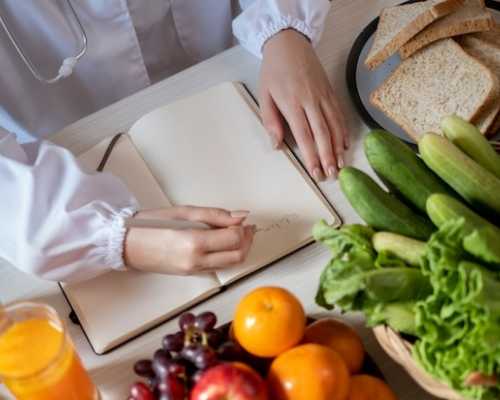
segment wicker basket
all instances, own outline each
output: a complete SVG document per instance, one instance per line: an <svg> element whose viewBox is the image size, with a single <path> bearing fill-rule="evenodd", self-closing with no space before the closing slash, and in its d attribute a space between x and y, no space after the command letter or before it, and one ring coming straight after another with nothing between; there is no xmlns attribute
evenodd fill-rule
<svg viewBox="0 0 500 400"><path fill-rule="evenodd" d="M395 361L402 366L415 381L425 390L429 393L439 398L449 400L468 400L453 390L448 386L432 377L421 368L415 361L412 356L411 351L412 345L401 337L397 332L386 326L381 325L374 328L373 331L377 340L386 353Z"/></svg>

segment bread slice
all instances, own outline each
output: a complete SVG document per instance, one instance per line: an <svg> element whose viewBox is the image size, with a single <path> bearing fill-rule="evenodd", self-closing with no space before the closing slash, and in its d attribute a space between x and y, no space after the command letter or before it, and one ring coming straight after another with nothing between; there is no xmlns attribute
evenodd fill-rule
<svg viewBox="0 0 500 400"><path fill-rule="evenodd" d="M490 31L480 32L472 34L471 35L486 42L496 45L500 47L500 25L496 24Z"/></svg>
<svg viewBox="0 0 500 400"><path fill-rule="evenodd" d="M385 8L381 13L377 29L372 46L365 61L365 65L370 69L374 69L381 64L392 55L397 52L400 47L427 26L439 18L449 14L459 8L463 0L426 0L428 1L419 2L412 4Z"/></svg>
<svg viewBox="0 0 500 400"><path fill-rule="evenodd" d="M448 38L473 32L488 31L494 28L495 24L493 17L490 12L486 9L482 0L464 0L463 5L455 12L448 15L443 18L436 21L422 31L400 48L399 53L402 59L406 59L422 48L439 39Z"/></svg>
<svg viewBox="0 0 500 400"><path fill-rule="evenodd" d="M496 93L497 78L487 67L464 51L460 45L451 39L446 39L435 42L410 58L402 62L380 87L372 93L370 99L371 103L404 129L411 138L418 141L423 134L430 131L439 132L440 121L444 116L456 114L469 121L478 116L493 99Z"/></svg>
<svg viewBox="0 0 500 400"><path fill-rule="evenodd" d="M494 134L494 125L496 121L500 111L500 85L498 85L495 96L496 100L490 103L481 114L472 120L472 121L478 128L482 134L486 136L490 136Z"/></svg>
<svg viewBox="0 0 500 400"><path fill-rule="evenodd" d="M471 35L465 35L458 38L458 43L463 47L465 51L488 67L495 75L500 80L500 40L497 45L496 43L484 40L484 35L480 34L473 34ZM500 110L500 83L496 90L496 99L475 119L473 121L478 127L483 134L487 134L492 126Z"/></svg>

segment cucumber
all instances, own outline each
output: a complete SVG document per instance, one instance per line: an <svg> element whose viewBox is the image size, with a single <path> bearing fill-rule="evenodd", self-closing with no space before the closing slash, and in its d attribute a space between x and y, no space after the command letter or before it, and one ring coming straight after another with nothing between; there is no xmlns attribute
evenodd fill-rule
<svg viewBox="0 0 500 400"><path fill-rule="evenodd" d="M344 167L339 174L339 180L341 188L343 192L352 206L363 220L377 230L383 230L397 233L414 238L421 239L427 239L432 234L433 228L432 224L425 218L418 215L394 196L386 192L375 183L375 181L363 172L353 167Z"/></svg>
<svg viewBox="0 0 500 400"><path fill-rule="evenodd" d="M428 198L426 207L428 215L434 224L439 227L449 220L464 218L465 220L466 229L470 232L474 230L489 226L494 230L500 233L500 229L483 218L471 210L458 200L449 196L441 194L433 194Z"/></svg>
<svg viewBox="0 0 500 400"><path fill-rule="evenodd" d="M382 179L390 184L390 188L395 190L419 210L425 213L427 198L434 193L447 193L451 194L451 190L432 172L411 148L393 135L383 130L375 130L366 136L364 142L364 148L365 154L369 162L372 167Z"/></svg>
<svg viewBox="0 0 500 400"><path fill-rule="evenodd" d="M409 264L410 265L418 267L420 266L420 259L423 255L425 251L425 242L420 241L397 234L389 232L377 232L372 238L372 243L374 248L377 252L388 251Z"/></svg>
<svg viewBox="0 0 500 400"><path fill-rule="evenodd" d="M491 211L500 217L500 180L494 175L469 157L450 141L444 137L431 133L424 134L418 144L420 154L426 164L430 168L436 173L470 204L477 210Z"/></svg>
<svg viewBox="0 0 500 400"><path fill-rule="evenodd" d="M441 122L441 128L446 137L450 140L475 161L500 179L500 157L482 134L477 127L469 123L456 115L452 115L444 118Z"/></svg>

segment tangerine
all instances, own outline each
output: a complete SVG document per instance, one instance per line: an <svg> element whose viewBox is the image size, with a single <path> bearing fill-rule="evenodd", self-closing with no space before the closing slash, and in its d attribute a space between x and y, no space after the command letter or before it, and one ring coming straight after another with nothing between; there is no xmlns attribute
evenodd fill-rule
<svg viewBox="0 0 500 400"><path fill-rule="evenodd" d="M273 362L270 369L268 379L268 385L270 393L270 398L277 400L346 400L349 392L349 384L350 376L346 364L340 355L329 347L316 344L304 344L291 349L277 357Z"/></svg>
<svg viewBox="0 0 500 400"><path fill-rule="evenodd" d="M304 311L298 299L291 293L285 289L277 287L261 287L249 293L241 300L236 309L233 323L234 335L239 344L248 352L259 357L274 357L294 346L301 341L304 333L306 320Z"/></svg>
<svg viewBox="0 0 500 400"><path fill-rule="evenodd" d="M345 362L351 374L357 373L361 370L364 360L364 347L361 339L355 330L339 320L332 318L326 318L317 321L308 326L305 331L304 338L304 343L317 343L329 347L338 352Z"/></svg>
<svg viewBox="0 0 500 400"><path fill-rule="evenodd" d="M351 383L348 400L397 400L397 397L390 387L382 380L369 375L356 375L351 377Z"/></svg>

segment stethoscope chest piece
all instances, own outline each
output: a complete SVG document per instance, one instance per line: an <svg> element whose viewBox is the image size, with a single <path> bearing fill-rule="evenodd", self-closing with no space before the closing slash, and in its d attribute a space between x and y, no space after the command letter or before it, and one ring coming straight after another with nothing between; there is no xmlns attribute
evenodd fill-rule
<svg viewBox="0 0 500 400"><path fill-rule="evenodd" d="M78 53L74 56L68 57L64 59L60 67L56 76L52 78L46 78L40 73L31 60L26 54L20 45L17 39L7 24L1 13L0 14L0 24L3 28L16 51L19 56L35 78L41 82L49 84L55 83L71 75L79 59L83 57L87 50L87 36L84 28L70 0L66 0L80 32L82 45Z"/></svg>

